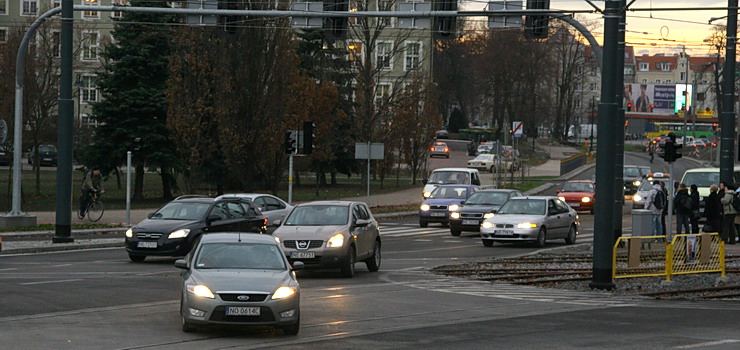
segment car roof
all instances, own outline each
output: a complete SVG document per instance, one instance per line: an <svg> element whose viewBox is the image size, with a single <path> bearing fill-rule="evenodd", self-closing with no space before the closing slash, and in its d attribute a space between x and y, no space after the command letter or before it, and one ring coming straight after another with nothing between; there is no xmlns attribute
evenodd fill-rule
<svg viewBox="0 0 740 350"><path fill-rule="evenodd" d="M564 183L593 183L593 181L589 180L569 180Z"/></svg>
<svg viewBox="0 0 740 350"><path fill-rule="evenodd" d="M519 190L511 189L482 189L478 191L475 193L488 192L515 192Z"/></svg>
<svg viewBox="0 0 740 350"><path fill-rule="evenodd" d="M223 199L252 199L259 196L267 196L280 199L280 198L270 194L262 193L232 193L230 194L224 194L217 197L216 196L216 200Z"/></svg>
<svg viewBox="0 0 740 350"><path fill-rule="evenodd" d="M516 197L509 199L512 200L533 199L545 200L548 199L560 199L556 196L525 196L523 197Z"/></svg>
<svg viewBox="0 0 740 350"><path fill-rule="evenodd" d="M197 203L206 203L210 204L215 202L215 198L205 197L187 197L189 198L176 199L172 201L174 202L178 202Z"/></svg>
<svg viewBox="0 0 740 350"><path fill-rule="evenodd" d="M692 172L718 172L721 170L718 168L696 168L692 169L689 169L685 171L685 173Z"/></svg>
<svg viewBox="0 0 740 350"><path fill-rule="evenodd" d="M435 169L431 172L444 171L456 171L472 173L475 172L477 173L478 171L477 169L461 168L438 168L436 169Z"/></svg>
<svg viewBox="0 0 740 350"><path fill-rule="evenodd" d="M319 205L327 205L344 206L348 206L353 203L359 203L361 202L347 201L332 201L329 200L325 201L315 201L304 203L299 204L298 206Z"/></svg>
<svg viewBox="0 0 740 350"><path fill-rule="evenodd" d="M201 243L236 243L240 241L244 243L278 244L273 235L265 235L257 233L235 232L229 232L227 233L210 233L202 235Z"/></svg>

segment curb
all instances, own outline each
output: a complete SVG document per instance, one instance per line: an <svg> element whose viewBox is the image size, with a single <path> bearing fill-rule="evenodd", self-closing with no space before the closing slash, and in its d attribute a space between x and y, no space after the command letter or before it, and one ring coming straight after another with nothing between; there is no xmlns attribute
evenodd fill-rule
<svg viewBox="0 0 740 350"><path fill-rule="evenodd" d="M26 231L4 232L0 232L0 237L7 238L25 238L36 237L34 238L52 237L55 235L55 231L48 230L46 231ZM125 227L120 228L98 229L90 229L72 230L70 233L84 236L97 235L109 233L115 233L124 232L129 228Z"/></svg>
<svg viewBox="0 0 740 350"><path fill-rule="evenodd" d="M95 244L73 245L69 246L47 247L20 248L18 249L4 249L0 251L0 256L22 254L54 252L91 249L124 247L124 242L118 243L101 243Z"/></svg>

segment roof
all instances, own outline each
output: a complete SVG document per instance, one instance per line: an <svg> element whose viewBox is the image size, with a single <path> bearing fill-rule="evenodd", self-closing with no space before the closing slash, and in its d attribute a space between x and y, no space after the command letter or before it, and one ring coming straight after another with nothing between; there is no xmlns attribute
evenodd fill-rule
<svg viewBox="0 0 740 350"><path fill-rule="evenodd" d="M479 171L475 169L463 168L439 168L435 169L431 172L444 171L453 171L468 172L472 173L473 172L477 172Z"/></svg>
<svg viewBox="0 0 740 350"><path fill-rule="evenodd" d="M173 200L178 202L199 203L207 203L209 204L215 202L215 198L205 197L191 197L187 198Z"/></svg>
<svg viewBox="0 0 740 350"><path fill-rule="evenodd" d="M648 63L648 71L658 72L672 72L677 66L678 60L678 56L670 56L654 55L652 56L645 55L636 57L636 64L644 63ZM664 71L662 68L662 63L666 63L670 64L670 68L668 71ZM644 71L638 68L639 71Z"/></svg>
<svg viewBox="0 0 740 350"><path fill-rule="evenodd" d="M439 185L435 186L438 188L455 187L480 188L481 187L477 185L467 184L441 184L443 185Z"/></svg>
<svg viewBox="0 0 740 350"><path fill-rule="evenodd" d="M299 204L298 206L319 205L328 205L343 206L347 206L353 203L357 203L359 202L349 201L342 201L336 200L334 201L328 200L324 201L315 201L304 203Z"/></svg>
<svg viewBox="0 0 740 350"><path fill-rule="evenodd" d="M273 235L265 235L257 233L235 232L229 232L227 233L210 233L202 235L201 242L204 243L235 243L239 241L245 243L278 244Z"/></svg>

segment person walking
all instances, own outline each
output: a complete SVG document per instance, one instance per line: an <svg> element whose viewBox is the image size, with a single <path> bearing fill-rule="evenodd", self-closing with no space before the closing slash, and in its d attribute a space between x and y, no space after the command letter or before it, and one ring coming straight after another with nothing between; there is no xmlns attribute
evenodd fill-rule
<svg viewBox="0 0 740 350"><path fill-rule="evenodd" d="M691 215L690 219L691 223L692 233L699 233L699 220L701 215L700 208L700 200L701 198L698 191L698 187L693 183L690 187L689 195L691 199Z"/></svg>
<svg viewBox="0 0 740 350"><path fill-rule="evenodd" d="M685 184L681 183L678 188L678 191L673 200L673 207L676 214L677 230L677 234L681 235L683 227L686 233L690 233L690 218L692 214L692 207L691 198L688 193L688 189Z"/></svg>
<svg viewBox="0 0 740 350"><path fill-rule="evenodd" d="M725 184L725 192L723 196L720 200L723 212L721 237L725 243L735 244L734 236L736 236L734 224L736 215L737 213L733 205L734 195L734 186L732 185Z"/></svg>
<svg viewBox="0 0 740 350"><path fill-rule="evenodd" d="M702 231L709 232L721 232L721 205L720 198L718 193L719 189L717 185L710 185L710 193L705 202L705 207L704 216L706 217L707 227Z"/></svg>
<svg viewBox="0 0 740 350"><path fill-rule="evenodd" d="M651 210L652 214L651 223L652 221L652 234L656 236L662 236L664 231L661 221L663 210L667 205L666 197L665 196L660 185L660 181L656 180L653 183L653 187L650 191L646 199L645 205L645 209Z"/></svg>
<svg viewBox="0 0 740 350"><path fill-rule="evenodd" d="M665 186L665 183L663 182L658 181L660 187L664 197L666 200L665 204L666 203L667 204L662 207L662 214L660 220L662 226L662 230L663 234L667 234L667 228L666 224L665 219L668 213L668 210L667 199L671 197L669 197L669 193Z"/></svg>

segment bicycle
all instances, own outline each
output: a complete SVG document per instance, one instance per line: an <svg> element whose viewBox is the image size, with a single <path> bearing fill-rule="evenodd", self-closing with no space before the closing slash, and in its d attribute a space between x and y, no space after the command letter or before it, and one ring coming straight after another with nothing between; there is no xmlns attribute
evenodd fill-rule
<svg viewBox="0 0 740 350"><path fill-rule="evenodd" d="M88 203L86 207L84 212L81 213L77 210L77 216L81 221L87 215L88 220L92 222L97 222L102 218L104 211L104 206L102 202L99 198L100 196L98 191L91 191L89 195Z"/></svg>

